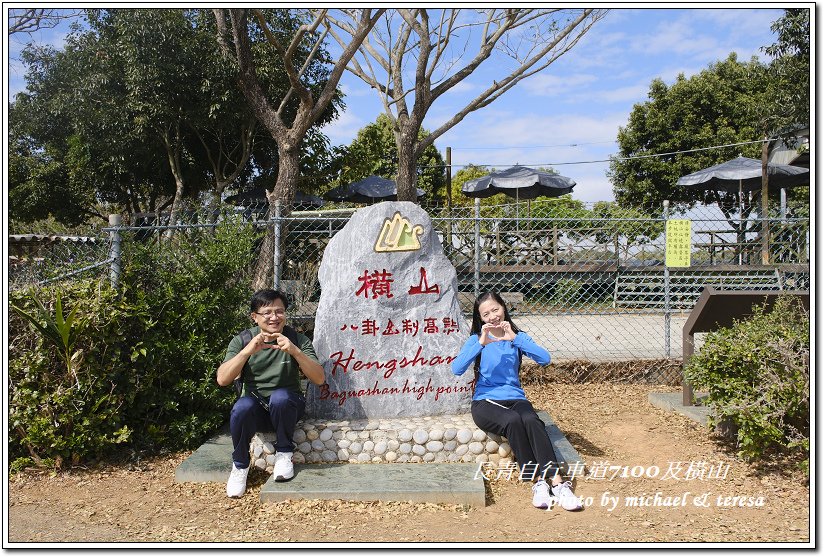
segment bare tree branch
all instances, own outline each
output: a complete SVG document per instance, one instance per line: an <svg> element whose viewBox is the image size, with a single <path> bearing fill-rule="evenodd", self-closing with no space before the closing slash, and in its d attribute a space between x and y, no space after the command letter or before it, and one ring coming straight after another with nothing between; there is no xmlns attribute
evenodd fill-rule
<svg viewBox="0 0 824 557"><path fill-rule="evenodd" d="M431 133L422 143L420 149L424 148L457 124L469 113L487 106L522 80L544 70L572 48L597 20L593 18L590 23L578 30L570 42L565 44L548 58L540 62L560 44L590 16L592 9L584 11L552 41L545 45L543 49L524 62L515 70L500 81L495 81L485 90L458 112L453 117ZM433 100L442 94L457 82L453 80L445 80L432 91ZM472 66L477 61L479 65L482 60L476 59L468 67ZM471 72L478 66L474 65Z"/></svg>
<svg viewBox="0 0 824 557"><path fill-rule="evenodd" d="M215 9L219 41L226 52L237 60L241 88L258 118L277 142L282 164L279 170L293 174L296 168L287 168L286 160L290 160L296 164L299 146L309 128L321 117L336 93L340 77L365 38L385 11L365 9L349 12L358 21L352 27L351 39L333 66L322 89L316 96L300 79L317 53L326 31L312 38L310 54L300 69L296 69L296 58L299 47L306 44L307 36L314 35L327 16L327 10L312 12L312 22L300 26L288 45L282 44L269 27L262 12L256 8L251 10L268 43L272 45L280 57L290 82L290 91L286 95L297 94L300 101L293 122L284 122L282 117L285 99L274 100L280 108L273 109L273 99L268 99L258 79L249 38L248 19L249 9ZM276 189L288 198L283 201L289 201L289 192L294 193L295 185L293 175L283 177L279 174ZM231 26L232 47L228 43L229 26Z"/></svg>
<svg viewBox="0 0 824 557"><path fill-rule="evenodd" d="M468 113L487 106L521 81L545 69L573 47L608 10L598 9L519 9L513 8L476 10L474 19L467 21L460 10L441 11L436 23L430 25L430 10L399 8L385 13L386 42L377 30L360 45L359 53L363 60L352 59L346 68L379 93L387 114L395 123L399 157L398 198L411 201L415 199L415 159L440 136L460 122ZM419 139L419 133L425 117L435 100L475 72L496 50L516 61L516 67L491 84L446 122L426 136ZM329 15L322 24L339 29L347 29L348 23L345 19ZM473 27L480 31L480 42L476 44L474 56L467 60L469 37L473 35ZM464 47L458 56L447 57L457 41L463 41ZM330 30L330 35L341 44L335 30ZM411 109L408 104L410 96L415 96ZM351 18L350 13L343 9L342 15ZM412 83L405 87L404 79Z"/></svg>
<svg viewBox="0 0 824 557"><path fill-rule="evenodd" d="M56 27L61 21L76 18L84 15L82 10L71 11L55 9L39 9L27 8L25 9L9 9L9 23L8 34L11 35L22 32L31 33L43 29L48 29Z"/></svg>

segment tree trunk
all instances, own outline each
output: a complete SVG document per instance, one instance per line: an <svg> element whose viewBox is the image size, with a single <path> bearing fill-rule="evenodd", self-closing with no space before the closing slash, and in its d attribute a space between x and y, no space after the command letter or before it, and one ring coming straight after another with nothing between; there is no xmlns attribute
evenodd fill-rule
<svg viewBox="0 0 824 557"><path fill-rule="evenodd" d="M218 178L213 189L212 199L212 207L207 219L207 223L216 224L222 205L222 201L223 193L227 186L232 182ZM213 232L216 229L212 229Z"/></svg>
<svg viewBox="0 0 824 557"><path fill-rule="evenodd" d="M169 225L174 226L183 198L185 183L183 176L183 172L180 155L181 143L179 122L175 129L175 134L173 138L168 128L164 130L163 138L167 153L169 165L176 184L176 191L174 196L170 213ZM165 234L167 238L173 236L173 228L168 228Z"/></svg>
<svg viewBox="0 0 824 557"><path fill-rule="evenodd" d="M299 175L299 149L280 149L279 150L279 163L278 174L274 189L266 192L269 208L268 214L270 218L274 218L276 200L281 199L281 216L288 216L291 210L291 204L295 195L295 188ZM258 255L258 259L253 276L252 285L254 290L270 287L274 287L274 267L275 241L274 226L269 226L267 230ZM281 221L281 244L286 235L286 226Z"/></svg>
<svg viewBox="0 0 824 557"><path fill-rule="evenodd" d="M174 225L180 210L180 206L182 202L184 190L184 179L176 172L174 177L176 186L176 192L170 213L169 226ZM171 229L169 229L166 235L171 235Z"/></svg>
<svg viewBox="0 0 824 557"><path fill-rule="evenodd" d="M417 160L415 147L418 141L410 141L404 136L410 132L403 130L399 135L397 142L398 157L397 196L398 201L406 201L417 202Z"/></svg>

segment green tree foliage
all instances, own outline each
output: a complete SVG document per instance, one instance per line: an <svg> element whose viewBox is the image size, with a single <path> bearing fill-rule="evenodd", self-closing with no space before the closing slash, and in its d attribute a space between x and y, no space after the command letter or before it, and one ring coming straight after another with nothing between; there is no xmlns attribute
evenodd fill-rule
<svg viewBox="0 0 824 557"><path fill-rule="evenodd" d="M640 244L647 243L659 237L664 231L664 220L652 219L645 213L634 208L625 206L617 202L597 202L592 209L592 216L597 219L604 219L608 221L612 233L632 244Z"/></svg>
<svg viewBox="0 0 824 557"><path fill-rule="evenodd" d="M736 430L740 453L747 458L759 458L776 447L807 452L809 448L810 404L810 321L808 312L790 297L778 299L769 314L758 306L753 317L707 335L703 348L687 363L684 376L697 388L708 392L707 404L714 410L714 423L730 421Z"/></svg>
<svg viewBox="0 0 824 557"><path fill-rule="evenodd" d="M322 125L335 117L340 95L337 85L345 66L362 40L374 25L383 10L361 9L359 24L351 29L351 46L347 46L336 60L331 57L323 46L326 34L316 32L320 21L327 10L289 9L229 9L215 8L216 39L226 60L234 68L237 83L262 126L266 128L277 145L278 165L273 186L266 195L271 206L279 200L288 207L294 199L300 179L301 147L307 144L307 135L312 126ZM269 91L261 83L271 61L260 54L275 57L278 66L284 68L281 91ZM266 269L260 268L255 281L259 284ZM308 144L317 148L319 143L310 138Z"/></svg>
<svg viewBox="0 0 824 557"><path fill-rule="evenodd" d="M809 134L810 124L810 34L809 24L810 10L805 8L790 8L785 10L784 16L772 24L771 29L778 35L777 42L762 49L773 58L769 66L770 78L767 93L770 105L774 109L769 121L773 136L778 136L788 145L798 149L802 152L810 150L808 145L799 145L798 131ZM787 203L794 215L801 217L810 217L810 191L809 186L788 189Z"/></svg>
<svg viewBox="0 0 824 557"><path fill-rule="evenodd" d="M351 144L343 150L340 162L340 177L337 183L346 184L360 180L370 175L375 175L396 180L398 169L398 156L396 142L391 120L384 114L380 114L374 122L361 129ZM445 167L444 159L433 144L428 146L418 158L418 175L417 186L425 191L429 201L441 201L445 196ZM422 128L419 133L423 138L428 132Z"/></svg>
<svg viewBox="0 0 824 557"><path fill-rule="evenodd" d="M25 113L46 117L24 99L10 105L9 114L9 138L8 171L9 181L8 200L12 220L29 222L52 215L60 222L74 226L93 216L103 217L95 209L95 193L93 183L80 179L82 174L73 170L65 161L82 158L78 144L78 136L67 136L64 129L58 124L49 140L41 142L35 138L37 131L27 131L38 124Z"/></svg>
<svg viewBox="0 0 824 557"><path fill-rule="evenodd" d="M721 207L737 207L737 194L727 194L713 190L703 191L676 186L679 177L733 158L739 155L760 159L761 147L760 143L685 153L678 152L713 146L760 140L765 135L765 111L769 108L764 97L767 68L754 58L748 62L740 63L733 53L726 60L711 64L709 68L688 79L681 74L670 87L658 78L650 85L649 100L634 106L626 126L620 128L618 136L619 154L611 160L609 173L616 202L652 212L659 212L664 199L685 207L697 202L718 203ZM640 157L660 153L677 153L663 156Z"/></svg>
<svg viewBox="0 0 824 557"><path fill-rule="evenodd" d="M774 58L770 65L770 103L774 109L770 123L772 129L783 133L788 140L792 137L788 135L799 127L809 127L810 115L810 10L806 8L790 8L785 10L784 16L771 25L771 30L779 36L774 44L761 49Z"/></svg>
<svg viewBox="0 0 824 557"><path fill-rule="evenodd" d="M141 112L149 100L130 93L126 77L128 64L124 58L128 40L115 32L102 12L89 12L89 30L77 28L69 35L64 50L29 48L22 53L28 69L26 79L28 91L17 95L9 117L20 132L11 139L30 146L29 152L37 155L41 149L50 154L50 162L59 167L67 179L84 185L86 194L94 200L137 212L158 209L158 205L174 195L175 185L168 158L160 139L147 124L149 117ZM93 204L84 207L87 197L71 209L80 214L94 208ZM58 181L43 184L42 188L69 189ZM164 53L163 61L174 58L178 50L171 48ZM49 215L47 206L40 208L39 218ZM11 208L14 215L19 214L11 193ZM12 181L10 187L12 193L20 183ZM157 18L162 18L166 11L158 10ZM122 14L127 15L135 10L125 10Z"/></svg>
<svg viewBox="0 0 824 557"><path fill-rule="evenodd" d="M253 179L277 172L278 158L274 140L262 129L236 83L236 69L222 56L214 37L215 25L210 11L170 9L87 10L88 27L72 31L63 50L30 47L24 51L27 91L17 95L10 108L10 203L13 217L25 221L52 215L70 225L109 212L141 212L177 209L184 200L195 200L202 191L216 201L227 188L240 189ZM253 46L261 62L260 84L272 96L285 96L288 85L282 68L259 36ZM309 84L324 80L323 64L309 65L305 75ZM294 31L299 22L272 16L273 26L286 34ZM315 128L311 128L312 150L318 152L328 147ZM317 124L332 120L340 103L336 98ZM297 99L284 104L284 112L297 111ZM114 205L106 209L96 207L100 203Z"/></svg>

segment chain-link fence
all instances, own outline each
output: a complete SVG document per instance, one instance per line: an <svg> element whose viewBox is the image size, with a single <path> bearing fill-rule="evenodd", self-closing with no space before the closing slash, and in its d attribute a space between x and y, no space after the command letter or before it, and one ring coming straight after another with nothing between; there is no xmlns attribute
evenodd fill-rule
<svg viewBox="0 0 824 557"><path fill-rule="evenodd" d="M517 325L550 350L555 360L617 361L680 358L683 325L703 288L762 290L809 290L810 219L775 216L737 220L708 205L677 214L662 209L654 218L627 211L625 215L598 211L596 206L573 209L544 201L509 205L457 207L427 207L446 254L457 271L460 306L470 318L476 294L489 290L501 292ZM264 208L232 209L232 219L252 225L259 234L252 263L245 278L251 290L272 285L284 290L292 300L290 316L300 327L311 329L320 294L317 273L326 243L348 222L354 208L282 213L278 206L270 213ZM226 220L227 212L199 219L201 224L156 225L103 228L97 236L52 239L34 238L11 241L10 287L69 278L84 273L108 273L116 281L123 237L147 241L206 231ZM689 220L688 252L689 264L684 267L667 266L667 221Z"/></svg>

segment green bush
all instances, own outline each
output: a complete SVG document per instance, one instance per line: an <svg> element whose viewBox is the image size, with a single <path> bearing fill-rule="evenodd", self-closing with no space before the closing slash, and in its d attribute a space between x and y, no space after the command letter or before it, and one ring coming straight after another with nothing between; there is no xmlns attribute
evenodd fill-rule
<svg viewBox="0 0 824 557"><path fill-rule="evenodd" d="M10 303L48 324L60 299L64 315L73 312L71 358L67 363L65 346L36 331L19 312L10 312L9 335L9 454L13 469L32 463L48 467L106 455L118 447L153 452L193 447L225 421L234 393L216 386L215 373L231 336L245 325L246 304L251 293L246 277L253 262L253 245L256 235L250 226L226 223L209 232L176 233L173 237L150 241L126 240L123 247L123 270L120 290L115 292L104 278L11 292Z"/></svg>
<svg viewBox="0 0 824 557"><path fill-rule="evenodd" d="M87 457L105 454L115 446L129 441L133 430L126 421L123 410L130 402L131 394L123 385L123 379L132 373L132 359L139 360L140 354L132 354L127 348L135 343L128 331L137 331L133 309L104 284L85 281L59 287L35 288L10 293L10 303L33 315L38 315L38 301L45 301L46 311L50 311L58 299L75 314L74 326L73 365L67 368L65 356L60 346L38 333L16 312L9 313L9 442L10 460L22 459L18 466L32 462L38 465L61 465L63 461L77 462ZM39 319L48 320L44 314Z"/></svg>
<svg viewBox="0 0 824 557"><path fill-rule="evenodd" d="M580 296L583 286L580 281L573 279L560 279L556 282L553 300L558 306L566 307L581 304Z"/></svg>
<svg viewBox="0 0 824 557"><path fill-rule="evenodd" d="M690 361L685 369L686 378L698 389L709 391L707 402L714 412L714 425L723 420L731 422L737 431L737 442L741 456L750 459L760 458L772 447L805 452L809 452L809 435L810 391L809 387L810 325L808 312L792 297L779 297L770 313L759 307L751 318L738 322L734 326L708 334L704 346Z"/></svg>
<svg viewBox="0 0 824 557"><path fill-rule="evenodd" d="M222 359L229 340L246 322L244 317L251 292L246 277L254 259L252 247L257 235L249 225L222 224L213 232L207 229L175 233L173 238L155 242L132 242L126 247L129 255L124 264L123 282L128 285L123 296L144 310L151 319L142 338L142 345L148 348L143 376L134 378L137 394L128 410L130 423L135 424L138 433L134 441L140 448L191 448L225 421L234 392L217 386L214 372Z"/></svg>

